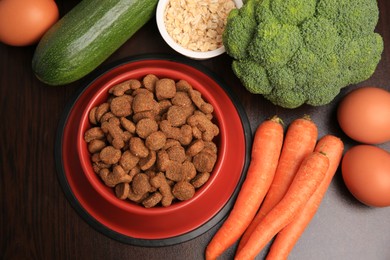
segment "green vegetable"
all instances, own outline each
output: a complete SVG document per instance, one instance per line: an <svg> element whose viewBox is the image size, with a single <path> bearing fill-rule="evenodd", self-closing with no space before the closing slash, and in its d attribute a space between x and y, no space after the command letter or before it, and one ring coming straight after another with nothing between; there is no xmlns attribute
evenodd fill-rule
<svg viewBox="0 0 390 260"><path fill-rule="evenodd" d="M234 58L232 66L234 72L248 90L253 93L261 94L275 104L287 108L295 108L305 103L315 106L324 105L333 100L343 87L363 81L369 78L374 72L383 52L383 39L379 34L374 32L379 16L377 0L248 0L241 9L231 11L228 17L227 23L223 36L223 40L227 53Z"/></svg>
<svg viewBox="0 0 390 260"><path fill-rule="evenodd" d="M42 38L37 47L33 57L32 66L34 72L41 81L49 85L62 85L73 82L83 77L95 69L123 44L148 21L154 16L156 7L158 0L83 0L77 5L53 26Z"/></svg>

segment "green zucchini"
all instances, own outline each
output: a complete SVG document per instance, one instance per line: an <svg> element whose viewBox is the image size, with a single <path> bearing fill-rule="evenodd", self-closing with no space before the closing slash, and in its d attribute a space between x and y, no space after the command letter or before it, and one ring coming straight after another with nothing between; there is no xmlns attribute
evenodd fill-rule
<svg viewBox="0 0 390 260"><path fill-rule="evenodd" d="M158 0L83 0L66 14L55 24L44 35L37 46L32 61L32 69L39 80L49 85L64 85L75 81L87 75L96 68L154 16Z"/></svg>

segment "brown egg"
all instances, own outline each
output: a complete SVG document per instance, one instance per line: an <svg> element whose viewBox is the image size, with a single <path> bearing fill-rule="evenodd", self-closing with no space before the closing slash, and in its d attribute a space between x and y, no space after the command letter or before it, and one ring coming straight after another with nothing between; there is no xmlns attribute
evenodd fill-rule
<svg viewBox="0 0 390 260"><path fill-rule="evenodd" d="M343 131L351 138L357 141L368 144L376 144L385 142L390 140L390 92L380 88L374 87L363 87L349 93L341 102L338 108L337 115L339 124Z"/></svg>
<svg viewBox="0 0 390 260"><path fill-rule="evenodd" d="M346 152L342 160L341 167L343 179L347 187L356 199L369 206L380 207L390 206L390 153L382 149L372 145L357 145Z"/></svg>
<svg viewBox="0 0 390 260"><path fill-rule="evenodd" d="M0 0L0 42L15 46L24 46L34 44L39 41L42 36L59 18L59 12L55 0Z"/></svg>

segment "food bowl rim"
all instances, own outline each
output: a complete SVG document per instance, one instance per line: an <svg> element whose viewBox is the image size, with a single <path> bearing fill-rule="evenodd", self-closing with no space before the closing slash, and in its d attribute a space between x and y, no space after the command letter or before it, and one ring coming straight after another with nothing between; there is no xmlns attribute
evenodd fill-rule
<svg viewBox="0 0 390 260"><path fill-rule="evenodd" d="M196 202L197 198L212 187L218 176L223 163L227 148L224 140L229 137L225 137L225 123L222 108L218 104L214 104L215 107L216 119L220 132L218 139L220 140L217 161L210 178L207 183L200 188L195 194L194 197L186 201L178 201L167 207L160 206L151 208L146 208L133 202L126 200L121 200L114 195L109 189L101 180L93 170L92 164L86 142L83 137L85 133L84 129L89 129L86 126L90 125L89 118L89 112L97 101L102 98L102 96L108 95L108 89L114 85L113 80L120 80L116 83L120 83L122 79L122 75L120 75L115 77L100 87L90 98L81 114L81 120L77 132L77 152L80 159L80 163L84 174L91 185L101 196L112 204L130 213L134 213L148 215L157 215L182 209L192 203ZM202 94L203 97L205 94L210 95L205 87L203 91L199 90ZM219 117L221 121L217 118Z"/></svg>

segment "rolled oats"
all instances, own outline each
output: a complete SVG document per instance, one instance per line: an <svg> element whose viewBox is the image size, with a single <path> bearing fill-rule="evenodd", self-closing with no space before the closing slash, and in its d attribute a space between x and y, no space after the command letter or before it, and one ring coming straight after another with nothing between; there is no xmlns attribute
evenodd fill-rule
<svg viewBox="0 0 390 260"><path fill-rule="evenodd" d="M195 0L170 0L167 5L164 15L164 21L168 33L173 39L175 41L183 47L193 51L209 51L214 50L222 46L222 35L229 12L236 7L232 0L203 0L199 1Z"/></svg>

